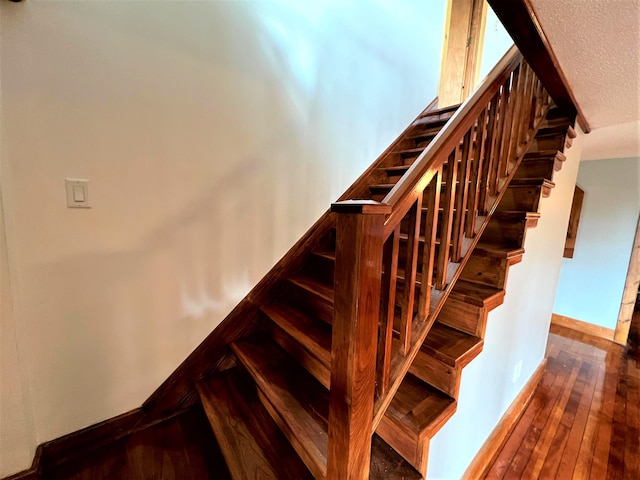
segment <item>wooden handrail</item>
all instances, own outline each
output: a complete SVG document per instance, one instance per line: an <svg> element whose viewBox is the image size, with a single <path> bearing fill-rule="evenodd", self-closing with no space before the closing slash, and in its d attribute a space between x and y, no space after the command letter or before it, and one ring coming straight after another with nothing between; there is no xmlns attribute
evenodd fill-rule
<svg viewBox="0 0 640 480"><path fill-rule="evenodd" d="M521 61L522 57L517 47L513 46L501 59L490 73L477 87L469 98L456 112L434 139L382 201L382 203L392 206L393 211L385 223L389 227L384 230L388 237L396 218L404 217L418 190L424 185L429 183L439 168L447 159L448 154L454 146L461 133L468 130L488 101L494 95L496 86L501 85L517 64Z"/></svg>
<svg viewBox="0 0 640 480"><path fill-rule="evenodd" d="M563 72L547 37L531 4L531 0L487 0L492 9L534 70L557 105L568 115L577 114L578 122L585 133L589 133L591 128Z"/></svg>
<svg viewBox="0 0 640 480"><path fill-rule="evenodd" d="M513 47L418 157L381 202L359 199L343 200L332 205L332 211L337 214L334 304L327 479L365 479L368 475L371 437L409 369L445 301L515 172L548 109L550 97L517 48Z"/></svg>

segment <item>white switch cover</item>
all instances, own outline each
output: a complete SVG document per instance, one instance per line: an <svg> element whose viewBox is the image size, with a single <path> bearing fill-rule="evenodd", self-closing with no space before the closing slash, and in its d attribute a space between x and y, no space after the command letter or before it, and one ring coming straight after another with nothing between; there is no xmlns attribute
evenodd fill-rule
<svg viewBox="0 0 640 480"><path fill-rule="evenodd" d="M83 179L73 179L67 178L65 181L67 200L67 206L70 208L90 208L88 189L89 180Z"/></svg>

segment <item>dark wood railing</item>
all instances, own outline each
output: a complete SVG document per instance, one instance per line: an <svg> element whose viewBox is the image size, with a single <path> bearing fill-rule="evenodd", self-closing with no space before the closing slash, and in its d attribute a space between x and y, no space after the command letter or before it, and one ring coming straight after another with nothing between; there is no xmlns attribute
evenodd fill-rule
<svg viewBox="0 0 640 480"><path fill-rule="evenodd" d="M549 96L532 70L514 46L458 111L381 202L357 200L340 201L331 207L337 214L337 236L327 479L368 478L371 437L415 357L429 330L514 173L548 108Z"/></svg>

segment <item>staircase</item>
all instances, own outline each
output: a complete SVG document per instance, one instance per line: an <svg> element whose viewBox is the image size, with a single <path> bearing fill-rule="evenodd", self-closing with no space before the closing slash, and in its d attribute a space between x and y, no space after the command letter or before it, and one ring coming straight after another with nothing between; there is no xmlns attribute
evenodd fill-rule
<svg viewBox="0 0 640 480"><path fill-rule="evenodd" d="M471 99L461 106L424 111L277 266L232 316L247 325L226 337L219 358L210 358L213 366L191 376L233 478L303 479L308 478L390 478L388 469L399 462L414 466L404 478L426 477L429 441L454 413L463 369L482 349L488 312L503 302L509 267L521 261L526 230L537 225L540 199L551 193L553 172L562 168L564 148L571 145L573 120L555 108L541 83L517 51L512 49ZM207 355L195 352L201 363Z"/></svg>

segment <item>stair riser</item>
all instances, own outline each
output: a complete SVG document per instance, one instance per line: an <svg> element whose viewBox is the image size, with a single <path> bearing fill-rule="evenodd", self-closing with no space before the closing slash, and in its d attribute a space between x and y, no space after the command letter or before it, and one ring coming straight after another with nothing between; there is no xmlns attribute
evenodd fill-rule
<svg viewBox="0 0 640 480"><path fill-rule="evenodd" d="M487 307L481 307L464 302L449 298L443 307L438 317L438 321L453 328L477 337L483 337L485 329L488 311Z"/></svg>
<svg viewBox="0 0 640 480"><path fill-rule="evenodd" d="M542 195L543 187L513 186L506 189L506 191L497 208L497 211L521 211L538 212L540 201Z"/></svg>
<svg viewBox="0 0 640 480"><path fill-rule="evenodd" d="M323 256L314 254L310 256L304 267L303 272L308 275L327 284L333 284L335 272L335 262L333 259Z"/></svg>
<svg viewBox="0 0 640 480"><path fill-rule="evenodd" d="M330 389L330 370L329 366L324 365L320 360L303 347L294 339L281 329L272 323L269 324L269 332L274 340L290 355L295 359L326 388Z"/></svg>
<svg viewBox="0 0 640 480"><path fill-rule="evenodd" d="M445 364L432 356L420 352L414 361L409 371L414 375L424 381L453 398L457 398L460 376L460 369Z"/></svg>
<svg viewBox="0 0 640 480"><path fill-rule="evenodd" d="M283 289L283 296L290 304L299 309L308 313L313 316L330 324L332 323L334 310L333 303L314 293L292 284L287 284Z"/></svg>
<svg viewBox="0 0 640 480"><path fill-rule="evenodd" d="M470 258L462 272L460 278L466 280L491 286L498 288L503 289L506 283L507 277L507 272L509 264L507 260L503 258L499 258L488 256L482 256L473 254Z"/></svg>
<svg viewBox="0 0 640 480"><path fill-rule="evenodd" d="M514 177L515 179L526 178L544 178L552 181L554 172L560 169L562 165L561 160L547 159L543 159L541 160L535 160L523 162L520 165Z"/></svg>
<svg viewBox="0 0 640 480"><path fill-rule="evenodd" d="M426 479L429 441L426 437L421 439L413 438L391 421L384 417L377 428L376 433L417 470Z"/></svg>
<svg viewBox="0 0 640 480"><path fill-rule="evenodd" d="M565 135L553 135L551 136L538 137L533 140L530 150L528 151L532 152L546 150L554 150L563 151L565 147L566 140L565 139Z"/></svg>
<svg viewBox="0 0 640 480"><path fill-rule="evenodd" d="M492 218L489 222L482 235L482 241L501 246L517 247L518 248L523 246L526 235L527 227L527 223L526 219L518 220L504 220Z"/></svg>

